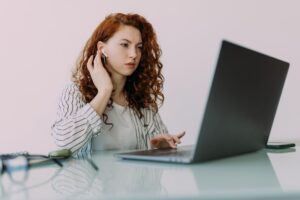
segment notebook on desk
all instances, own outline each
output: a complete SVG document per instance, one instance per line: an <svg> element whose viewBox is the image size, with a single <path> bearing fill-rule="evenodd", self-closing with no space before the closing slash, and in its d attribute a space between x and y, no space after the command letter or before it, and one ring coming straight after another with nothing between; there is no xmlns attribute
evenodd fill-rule
<svg viewBox="0 0 300 200"><path fill-rule="evenodd" d="M159 161L170 162L189 163L207 161L256 151L265 147L267 143L275 115L289 67L289 63L280 60L239 45L226 41L222 41L217 64L208 97L196 144L192 146L183 146L176 149L162 150L156 149L143 151L125 152L116 154L117 157L124 159L129 159Z"/></svg>

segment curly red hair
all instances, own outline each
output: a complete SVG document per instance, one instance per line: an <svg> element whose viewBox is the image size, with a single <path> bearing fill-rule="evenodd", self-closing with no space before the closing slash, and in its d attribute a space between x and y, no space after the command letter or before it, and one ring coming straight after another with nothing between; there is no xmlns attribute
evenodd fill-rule
<svg viewBox="0 0 300 200"><path fill-rule="evenodd" d="M85 102L88 103L97 95L97 89L94 84L87 68L87 62L89 57L96 54L97 50L97 44L99 41L106 42L117 32L120 26L125 25L133 26L139 30L141 34L143 46L142 47L142 56L139 65L134 73L128 77L124 88L129 107L133 109L138 114L139 118L143 118L142 109L145 108L152 109L153 111L158 112L158 105L163 103L164 99L164 96L162 92L164 78L161 72L163 65L160 61L160 58L162 53L157 41L156 34L151 24L143 17L137 14L128 14L117 13L107 16L105 19L96 29L86 44L80 56L75 70L72 76L74 82L78 87L83 96Z"/></svg>

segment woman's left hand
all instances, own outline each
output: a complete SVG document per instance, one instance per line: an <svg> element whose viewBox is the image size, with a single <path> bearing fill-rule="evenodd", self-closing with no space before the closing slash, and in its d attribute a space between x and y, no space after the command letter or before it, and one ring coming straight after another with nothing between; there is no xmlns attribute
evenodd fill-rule
<svg viewBox="0 0 300 200"><path fill-rule="evenodd" d="M175 148L178 146L176 145L181 143L180 139L185 135L185 132L180 133L175 135L165 134L159 134L153 137L150 141L152 148L164 149L171 148Z"/></svg>

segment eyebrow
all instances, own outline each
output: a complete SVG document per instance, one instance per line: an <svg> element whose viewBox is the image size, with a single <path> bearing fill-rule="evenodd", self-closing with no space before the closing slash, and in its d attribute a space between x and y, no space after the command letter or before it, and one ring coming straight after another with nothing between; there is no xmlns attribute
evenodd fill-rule
<svg viewBox="0 0 300 200"><path fill-rule="evenodd" d="M129 40L127 39L120 39L123 40L129 43L133 43ZM142 42L138 42L137 45L142 44Z"/></svg>

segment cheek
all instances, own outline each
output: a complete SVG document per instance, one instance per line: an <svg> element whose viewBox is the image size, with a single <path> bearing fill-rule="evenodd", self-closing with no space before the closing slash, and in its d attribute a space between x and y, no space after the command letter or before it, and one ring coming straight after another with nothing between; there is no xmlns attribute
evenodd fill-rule
<svg viewBox="0 0 300 200"><path fill-rule="evenodd" d="M122 52L121 53L119 49L113 49L110 51L110 55L109 55L111 63L119 63L122 58L123 55Z"/></svg>
<svg viewBox="0 0 300 200"><path fill-rule="evenodd" d="M124 61L125 58L126 60L126 51L123 50L119 48L115 48L112 52L112 55L115 61L120 62L120 61Z"/></svg>
<svg viewBox="0 0 300 200"><path fill-rule="evenodd" d="M140 61L142 56L142 53L139 53L137 57L138 61Z"/></svg>

